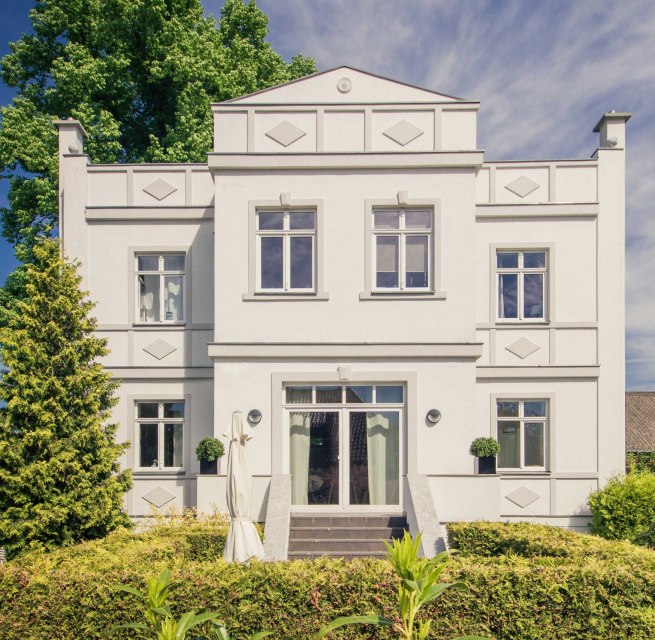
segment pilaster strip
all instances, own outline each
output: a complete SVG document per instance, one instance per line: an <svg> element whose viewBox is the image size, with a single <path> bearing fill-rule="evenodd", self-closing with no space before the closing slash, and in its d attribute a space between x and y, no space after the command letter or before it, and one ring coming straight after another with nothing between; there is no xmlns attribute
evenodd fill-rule
<svg viewBox="0 0 655 640"><path fill-rule="evenodd" d="M489 169L489 203L496 203L496 167L492 165Z"/></svg>
<svg viewBox="0 0 655 640"><path fill-rule="evenodd" d="M133 195L134 185L134 167L128 167L126 173L126 181L127 179L126 188L126 206L133 206L134 199Z"/></svg>

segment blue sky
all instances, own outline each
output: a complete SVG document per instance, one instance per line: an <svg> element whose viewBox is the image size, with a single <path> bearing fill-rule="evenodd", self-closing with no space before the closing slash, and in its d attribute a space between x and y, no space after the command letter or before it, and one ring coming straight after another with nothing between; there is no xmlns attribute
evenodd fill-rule
<svg viewBox="0 0 655 640"><path fill-rule="evenodd" d="M651 0L575 0L501 0L320 0L259 0L258 4L270 18L272 46L287 58L300 51L315 58L320 70L346 64L446 93L481 101L478 141L488 160L589 157L597 145L597 135L591 129L603 113L612 109L634 113L628 127L627 162L627 286L627 383L629 389L655 389L655 71L655 3ZM27 28L27 0L3 0L3 19L0 23L0 53ZM0 245L0 280L11 265L10 250L5 244ZM223 0L203 0L207 11L218 16ZM6 104L11 96L0 86L0 104ZM0 182L0 203L5 192Z"/></svg>

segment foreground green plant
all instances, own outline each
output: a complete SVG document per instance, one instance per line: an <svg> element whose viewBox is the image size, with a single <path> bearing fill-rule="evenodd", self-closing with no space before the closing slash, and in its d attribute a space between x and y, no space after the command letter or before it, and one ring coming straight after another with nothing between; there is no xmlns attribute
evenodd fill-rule
<svg viewBox="0 0 655 640"><path fill-rule="evenodd" d="M137 596L145 605L144 615L147 623L128 623L115 626L112 630L125 629L133 629L147 633L144 638L160 640L185 640L189 631L193 628L206 623L212 622L211 634L220 640L230 640L230 636L223 622L219 620L218 614L210 612L197 614L193 611L183 614L179 620L175 619L167 602L171 583L172 572L168 568L156 576L148 577L146 581L147 587L145 593L129 586L122 586L117 589ZM269 630L253 634L249 640L258 640L272 634ZM210 640L205 636L196 636L195 640Z"/></svg>
<svg viewBox="0 0 655 640"><path fill-rule="evenodd" d="M432 558L421 558L418 554L421 543L421 533L413 539L406 530L402 540L394 539L392 545L385 541L387 549L387 558L400 579L397 599L401 622L395 622L388 618L372 615L340 617L319 631L317 639L323 638L339 627L356 624L368 624L389 627L396 631L400 640L425 640L430 632L431 621L416 619L422 607L436 599L446 590L453 587L465 587L463 582L449 583L439 583L438 579L448 564L449 556L448 552L443 552ZM478 636L465 636L453 640L485 640Z"/></svg>

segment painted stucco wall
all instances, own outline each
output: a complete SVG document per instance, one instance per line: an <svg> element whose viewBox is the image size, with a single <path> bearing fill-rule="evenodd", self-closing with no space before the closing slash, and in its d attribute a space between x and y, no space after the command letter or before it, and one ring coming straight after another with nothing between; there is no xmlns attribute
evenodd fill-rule
<svg viewBox="0 0 655 640"><path fill-rule="evenodd" d="M284 170L271 175L258 173L216 174L216 201L220 202L216 219L215 277L217 290L222 292L214 300L216 319L215 338L217 342L347 342L351 341L410 342L473 342L475 338L475 245L469 241L475 234L473 190L475 171L460 169L428 170L408 172L389 170L324 170L304 174ZM438 270L445 299L409 300L361 299L360 294L367 293L366 270L372 269L365 259L366 245L372 241L366 231L367 200L397 202L397 192L406 190L412 203L441 201L441 229L436 233L442 254ZM323 210L323 231L316 240L323 245L323 259L318 267L323 277L323 288L329 299L296 300L288 297L279 301L253 299L244 302L243 296L249 292L248 269L250 248L248 219L251 203L279 201L279 192L290 192L292 201L320 202ZM230 242L220 242L229 236Z"/></svg>

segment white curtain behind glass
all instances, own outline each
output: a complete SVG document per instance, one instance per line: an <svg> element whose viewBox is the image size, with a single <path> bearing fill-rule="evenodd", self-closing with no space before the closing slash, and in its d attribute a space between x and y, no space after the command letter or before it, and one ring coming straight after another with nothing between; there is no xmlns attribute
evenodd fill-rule
<svg viewBox="0 0 655 640"><path fill-rule="evenodd" d="M290 416L290 460L292 505L308 505L308 486L310 443L311 412L292 412Z"/></svg>
<svg viewBox="0 0 655 640"><path fill-rule="evenodd" d="M183 297L182 276L165 277L165 300L166 320L176 322L183 320Z"/></svg>
<svg viewBox="0 0 655 640"><path fill-rule="evenodd" d="M139 285L139 298L140 322L159 322L159 276L155 275L139 275L138 279Z"/></svg>
<svg viewBox="0 0 655 640"><path fill-rule="evenodd" d="M369 498L370 504L375 505L386 504L386 432L388 429L388 420L379 414L369 412L366 417L367 423L367 443Z"/></svg>

